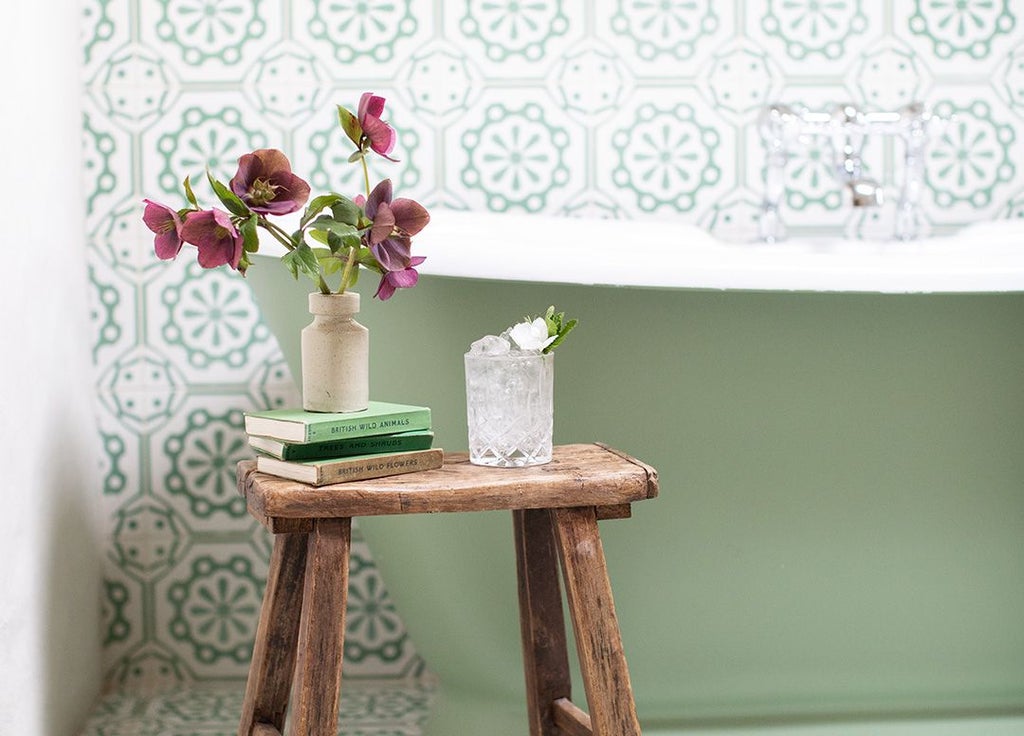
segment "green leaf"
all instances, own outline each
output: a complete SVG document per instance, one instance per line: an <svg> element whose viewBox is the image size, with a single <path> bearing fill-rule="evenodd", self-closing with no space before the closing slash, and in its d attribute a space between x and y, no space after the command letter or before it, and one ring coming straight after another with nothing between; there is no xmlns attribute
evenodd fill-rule
<svg viewBox="0 0 1024 736"><path fill-rule="evenodd" d="M305 271L314 277L318 275L319 271L319 262L313 249L308 245L303 242L294 252L301 261Z"/></svg>
<svg viewBox="0 0 1024 736"><path fill-rule="evenodd" d="M254 253L258 251L259 245L259 240L257 228L258 216L254 214L246 220L242 222L240 229L243 239L243 244L244 252L249 253Z"/></svg>
<svg viewBox="0 0 1024 736"><path fill-rule="evenodd" d="M320 267L325 275L332 275L340 271L344 265L344 261L331 252L329 249L317 248L315 251L319 260Z"/></svg>
<svg viewBox="0 0 1024 736"><path fill-rule="evenodd" d="M578 319L571 319L562 326L555 340L542 351L544 353L550 353L555 348L562 343L571 330L576 327L578 323Z"/></svg>
<svg viewBox="0 0 1024 736"><path fill-rule="evenodd" d="M345 250L346 248L343 238L335 232L331 231L327 231L327 243L332 254Z"/></svg>
<svg viewBox="0 0 1024 736"><path fill-rule="evenodd" d="M335 193L327 193L329 194L319 195L309 202L300 221L300 227L303 228L316 216L324 209L335 204L343 196Z"/></svg>
<svg viewBox="0 0 1024 736"><path fill-rule="evenodd" d="M350 163L354 163L365 157L365 152L361 150L357 150L348 157L347 161Z"/></svg>
<svg viewBox="0 0 1024 736"><path fill-rule="evenodd" d="M358 232L354 225L349 224L345 222L340 222L332 217L322 215L312 222L311 229L318 230L323 230L335 232L340 235L357 234Z"/></svg>
<svg viewBox="0 0 1024 736"><path fill-rule="evenodd" d="M340 125L348 138L358 147L361 139L363 135L363 131L356 116L352 113L339 105L337 108Z"/></svg>
<svg viewBox="0 0 1024 736"><path fill-rule="evenodd" d="M211 171L207 170L208 179L217 197L221 201L231 214L238 216L248 216L252 213L242 200L238 197L226 186L214 178Z"/></svg>
<svg viewBox="0 0 1024 736"><path fill-rule="evenodd" d="M293 253L292 250L281 257L281 260L291 273L293 278L297 279L299 269L297 260L292 257Z"/></svg>
<svg viewBox="0 0 1024 736"><path fill-rule="evenodd" d="M554 312L555 307L552 305L547 310L543 316L547 329L548 337L557 335L561 326L561 320L565 313L556 316Z"/></svg>
<svg viewBox="0 0 1024 736"><path fill-rule="evenodd" d="M341 195L337 195L338 199L331 207L335 220L347 224L358 227L360 219L362 215L362 209L350 199Z"/></svg>
<svg viewBox="0 0 1024 736"><path fill-rule="evenodd" d="M327 216L320 216L311 225L311 235L320 242L326 242L335 253L344 248L359 247L360 243L360 236L358 231L354 226L344 222L340 222ZM316 236L317 231L328 233L326 241Z"/></svg>
<svg viewBox="0 0 1024 736"><path fill-rule="evenodd" d="M198 209L199 205L190 183L190 176L186 176L183 183L186 198L188 202Z"/></svg>
<svg viewBox="0 0 1024 736"><path fill-rule="evenodd" d="M360 246L357 251L356 259L358 263L379 272L381 270L380 266L373 255L369 247Z"/></svg>
<svg viewBox="0 0 1024 736"><path fill-rule="evenodd" d="M316 254L309 245L303 243L295 249L282 256L282 260L296 278L299 272L304 273L315 281L319 278L320 266Z"/></svg>

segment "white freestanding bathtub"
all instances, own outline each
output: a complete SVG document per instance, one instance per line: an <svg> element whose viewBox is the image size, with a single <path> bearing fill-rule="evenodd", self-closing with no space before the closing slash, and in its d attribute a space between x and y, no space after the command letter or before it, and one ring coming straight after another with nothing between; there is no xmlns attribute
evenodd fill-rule
<svg viewBox="0 0 1024 736"><path fill-rule="evenodd" d="M414 250L428 256L420 284L385 303L373 301L373 274L364 275L361 321L371 329L371 396L432 406L438 446L459 451L466 447L462 356L471 341L554 304L582 323L556 354L555 443L605 441L651 464L660 472L661 497L635 505L633 519L602 522L602 533L641 721L646 729L740 719L999 713L1024 710L1024 293L1024 223L993 224L922 242L797 241L778 245L726 245L685 226L438 212ZM502 514L365 519L360 524L415 643L459 709L440 709L436 733L526 733L510 518ZM298 377L298 332L306 322L306 281L294 283L281 266L259 257L248 276L267 321Z"/></svg>

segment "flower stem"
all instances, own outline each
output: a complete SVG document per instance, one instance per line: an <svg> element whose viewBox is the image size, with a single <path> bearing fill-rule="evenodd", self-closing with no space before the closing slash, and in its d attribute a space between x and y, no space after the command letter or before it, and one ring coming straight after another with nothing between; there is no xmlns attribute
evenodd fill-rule
<svg viewBox="0 0 1024 736"><path fill-rule="evenodd" d="M371 191L370 190L370 182L368 168L365 154L361 157L361 161L364 175L364 179L366 194L367 199L369 199Z"/></svg>
<svg viewBox="0 0 1024 736"><path fill-rule="evenodd" d="M294 250L297 246L286 232L278 226L271 222L261 215L259 219L259 224L270 233L276 239L280 242L290 251Z"/></svg>
<svg viewBox="0 0 1024 736"><path fill-rule="evenodd" d="M344 293L349 284L353 268L356 262L356 248L351 246L347 255L346 262L342 275L338 293Z"/></svg>

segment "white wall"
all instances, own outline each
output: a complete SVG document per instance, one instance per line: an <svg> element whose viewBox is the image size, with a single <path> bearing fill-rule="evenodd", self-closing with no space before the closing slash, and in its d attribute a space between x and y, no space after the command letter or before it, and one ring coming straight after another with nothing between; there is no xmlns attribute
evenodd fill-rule
<svg viewBox="0 0 1024 736"><path fill-rule="evenodd" d="M74 0L60 0L56 3L5 3L0 13L0 68L5 70L5 90L0 102L0 245L4 257L0 276L0 572L0 733L24 736L69 736L77 731L100 687L99 562L96 515L98 492L95 429L92 413L93 379L87 344L88 328L80 167L81 129L79 109L79 9Z"/></svg>

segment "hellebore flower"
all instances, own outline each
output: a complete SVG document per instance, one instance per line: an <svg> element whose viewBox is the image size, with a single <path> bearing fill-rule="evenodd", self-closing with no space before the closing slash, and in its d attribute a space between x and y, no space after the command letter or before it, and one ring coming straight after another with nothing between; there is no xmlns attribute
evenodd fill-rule
<svg viewBox="0 0 1024 736"><path fill-rule="evenodd" d="M358 108L357 116L358 122L373 151L393 161L388 155L393 150L397 140L397 132L381 119L385 104L385 98L367 92L362 95Z"/></svg>
<svg viewBox="0 0 1024 736"><path fill-rule="evenodd" d="M290 162L279 149L260 149L239 157L239 169L230 182L230 189L254 211L262 214L281 215L297 211L307 202L310 192L310 185L292 172Z"/></svg>
<svg viewBox="0 0 1024 736"><path fill-rule="evenodd" d="M181 236L184 241L194 245L198 248L198 263L204 268L214 268L226 264L237 270L243 254L243 238L231 221L229 214L221 210L213 209L196 212L188 216L181 228Z"/></svg>
<svg viewBox="0 0 1024 736"><path fill-rule="evenodd" d="M410 238L420 232L429 222L429 214L423 206L411 199L399 198L392 201L393 190L391 180L384 179L373 189L365 203L364 209L367 216L373 223L370 233L370 246L374 245L391 236Z"/></svg>
<svg viewBox="0 0 1024 736"><path fill-rule="evenodd" d="M164 205L145 199L146 205L143 216L144 222L149 229L156 234L154 241L154 247L156 254L160 259L167 260L174 259L182 247L182 241L180 233L182 223L176 211Z"/></svg>
<svg viewBox="0 0 1024 736"><path fill-rule="evenodd" d="M374 188L364 202L358 197L357 202L363 204L366 216L372 220L372 225L366 236L371 253L382 271L382 278L375 296L383 300L389 299L398 288L410 288L418 282L418 272L413 268L423 262L426 258L411 256L411 237L421 231L429 221L428 211L414 200L402 198L392 200L393 189L390 179L385 179Z"/></svg>
<svg viewBox="0 0 1024 736"><path fill-rule="evenodd" d="M398 288L410 288L416 285L418 281L418 273L414 267L424 261L425 257L409 257L407 267L397 270L384 272L375 296L382 301L388 300Z"/></svg>
<svg viewBox="0 0 1024 736"><path fill-rule="evenodd" d="M421 231L429 221L429 215L426 209L413 200L404 198L392 200L392 182L386 178L374 188L365 203L364 209L367 216L373 222L368 234L368 245L375 259L386 272L397 272L406 269L410 265L411 253L411 237Z"/></svg>

